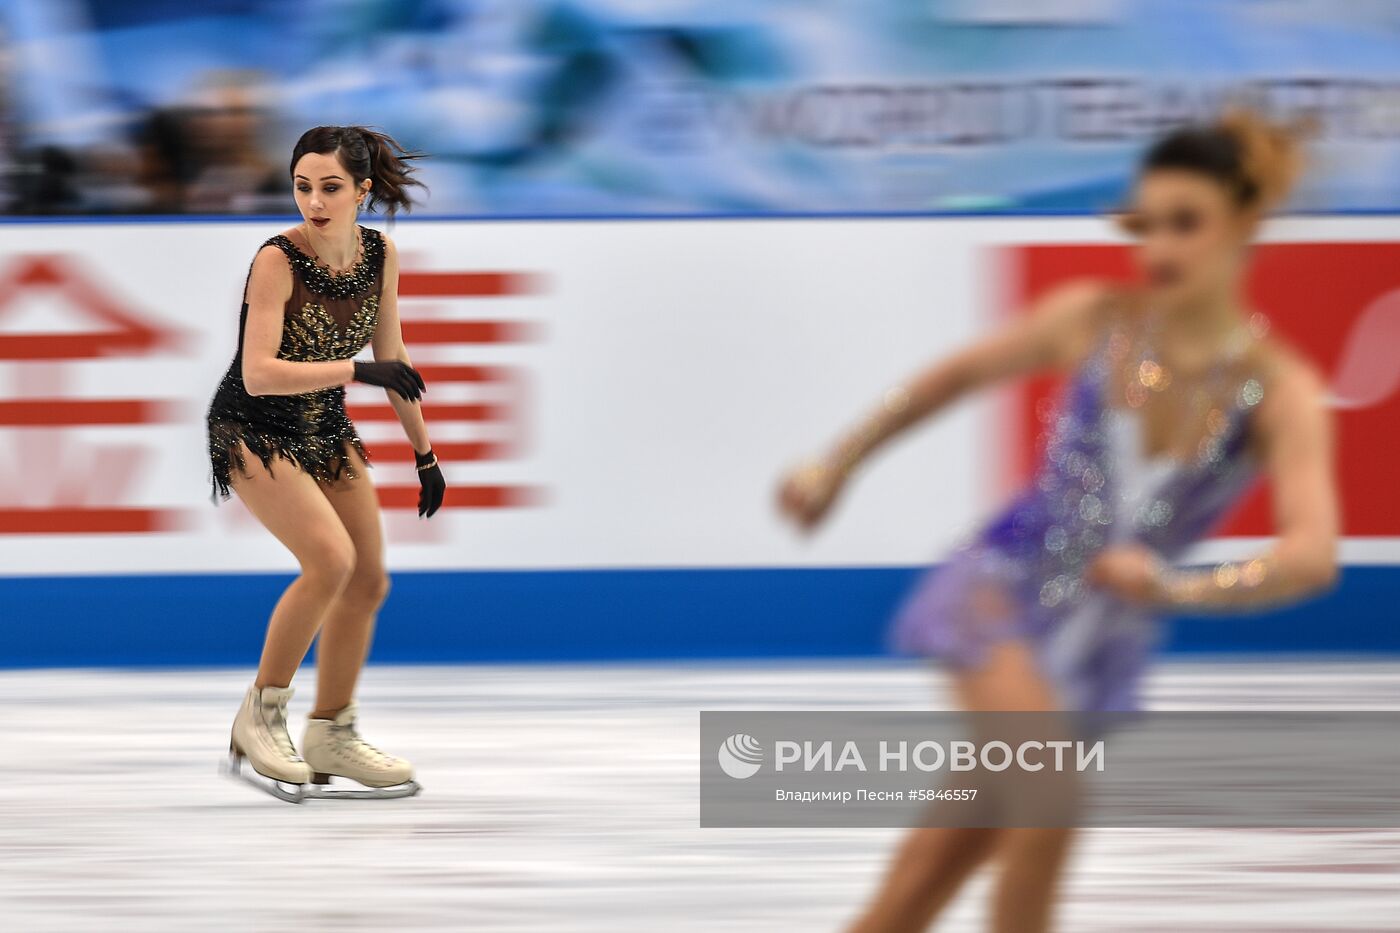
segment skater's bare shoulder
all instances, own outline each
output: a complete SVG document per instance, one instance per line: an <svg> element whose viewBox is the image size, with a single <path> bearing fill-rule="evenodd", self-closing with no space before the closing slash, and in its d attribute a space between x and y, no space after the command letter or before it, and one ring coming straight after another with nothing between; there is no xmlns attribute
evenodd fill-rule
<svg viewBox="0 0 1400 933"><path fill-rule="evenodd" d="M1055 286L1034 297L1027 306L1014 313L1007 323L968 351L967 363L978 371L977 383L1046 370L1064 370L1076 366L1090 350L1103 329L1120 311L1123 301L1118 288L1111 282L1087 278L1072 280Z"/></svg>
<svg viewBox="0 0 1400 933"><path fill-rule="evenodd" d="M391 269L396 271L398 268L399 256L398 248L394 240L386 233L376 231L383 244L384 266L386 273Z"/></svg>
<svg viewBox="0 0 1400 933"><path fill-rule="evenodd" d="M289 259L281 248L268 241L259 249L254 258L248 282L246 300L251 308L272 306L281 309L291 296L293 288L293 275Z"/></svg>
<svg viewBox="0 0 1400 933"><path fill-rule="evenodd" d="M1292 438L1308 447L1330 448L1332 417L1328 381L1316 364L1283 339L1271 335L1258 341L1251 349L1249 364L1259 383L1260 398L1255 421L1262 439L1266 442Z"/></svg>

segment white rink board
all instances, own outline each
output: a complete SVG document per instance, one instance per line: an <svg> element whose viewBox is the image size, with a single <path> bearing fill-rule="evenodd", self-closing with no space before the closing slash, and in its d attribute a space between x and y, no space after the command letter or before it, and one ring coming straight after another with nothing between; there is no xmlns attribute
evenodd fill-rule
<svg viewBox="0 0 1400 933"><path fill-rule="evenodd" d="M490 319L535 322L543 338L525 345L415 350L415 361L513 363L525 372L529 385L528 445L515 460L447 465L449 483L523 484L543 490L543 504L524 508L446 510L427 525L404 511L387 515L393 568L917 565L937 557L995 502L997 401L989 397L963 405L871 465L822 536L804 541L777 521L770 502L779 471L859 416L891 382L985 330L999 305L993 247L1003 244L1108 241L1108 227L1094 218L586 222L400 222L393 231L407 271L512 271L540 276L545 287L533 295L481 299L410 298L400 303L404 319ZM145 427L69 428L0 429L0 509L83 500L174 511L181 526L172 532L113 535L0 535L0 574L291 570L293 560L233 501L216 509L209 503L203 419L208 400L234 350L240 287L256 246L285 223L0 224L0 254L8 264L25 255L60 254L118 303L183 334L179 348L145 357L0 365L3 398L54 394L167 399L179 412L175 422ZM1392 218L1282 220L1270 235L1279 240L1378 239L1392 233ZM26 292L0 318L0 334L83 327L63 299ZM376 482L412 483L408 464L379 465ZM367 440L402 436L396 425L360 425ZM354 386L350 402L379 400L378 390ZM135 446L117 471L115 447ZM429 423L436 441L454 435Z"/></svg>

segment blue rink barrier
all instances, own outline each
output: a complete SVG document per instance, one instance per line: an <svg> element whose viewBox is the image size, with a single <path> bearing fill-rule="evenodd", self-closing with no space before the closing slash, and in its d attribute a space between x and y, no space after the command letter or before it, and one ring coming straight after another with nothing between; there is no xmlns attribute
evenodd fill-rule
<svg viewBox="0 0 1400 933"><path fill-rule="evenodd" d="M876 656L888 653L884 642L888 620L922 568L764 569L727 569L395 572L390 596L380 616L373 657L378 663L541 662ZM283 574L0 577L0 667L254 665L260 649L267 615L291 577ZM1347 568L1336 591L1304 605L1259 615L1176 620L1162 649L1170 653L1254 652L1400 654L1400 630L1395 610L1400 594L1400 566Z"/></svg>

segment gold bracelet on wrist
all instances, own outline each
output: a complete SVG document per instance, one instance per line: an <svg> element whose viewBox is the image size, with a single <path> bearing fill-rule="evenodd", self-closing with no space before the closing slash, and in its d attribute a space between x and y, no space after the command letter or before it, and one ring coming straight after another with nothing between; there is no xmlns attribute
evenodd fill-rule
<svg viewBox="0 0 1400 933"><path fill-rule="evenodd" d="M1271 578L1273 569L1272 557L1261 557L1242 561L1226 561L1207 569L1191 570L1168 568L1159 577L1160 588L1172 605L1186 606L1207 602L1209 596L1226 597L1230 594L1256 590Z"/></svg>

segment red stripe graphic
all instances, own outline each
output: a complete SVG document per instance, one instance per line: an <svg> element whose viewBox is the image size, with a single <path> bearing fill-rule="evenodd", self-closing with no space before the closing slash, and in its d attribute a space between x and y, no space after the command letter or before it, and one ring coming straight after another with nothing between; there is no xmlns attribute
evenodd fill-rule
<svg viewBox="0 0 1400 933"><path fill-rule="evenodd" d="M502 421L509 410L503 406L494 404L470 403L446 403L435 405L426 403L421 405L422 416L429 422L452 420L470 422ZM379 405L363 405L347 406L353 420L371 422L398 422L398 417L393 407L387 404Z"/></svg>
<svg viewBox="0 0 1400 933"><path fill-rule="evenodd" d="M504 443L485 441L433 442L434 453L444 464L502 459L510 453L510 447ZM378 442L367 445L371 458L376 461L402 463L415 462L414 450L409 442Z"/></svg>
<svg viewBox="0 0 1400 933"><path fill-rule="evenodd" d="M34 534L141 533L162 530L172 526L171 513L153 509L92 508L55 508L51 509L0 509L0 534Z"/></svg>
<svg viewBox="0 0 1400 933"><path fill-rule="evenodd" d="M159 401L119 399L77 399L52 398L42 399L0 400L0 426L120 425L148 424L174 420L173 407Z"/></svg>
<svg viewBox="0 0 1400 933"><path fill-rule="evenodd" d="M160 336L150 332L115 332L110 334L96 333L50 334L22 334L0 335L0 359L38 360L43 359L85 359L128 354L134 355L157 347L161 342Z"/></svg>
<svg viewBox="0 0 1400 933"><path fill-rule="evenodd" d="M399 296L404 297L489 297L522 295L534 293L542 290L537 277L520 273L498 272L403 272L399 282Z"/></svg>
<svg viewBox="0 0 1400 933"><path fill-rule="evenodd" d="M427 382L465 382L469 383L503 381L509 377L509 371L503 367L428 363L414 366Z"/></svg>
<svg viewBox="0 0 1400 933"><path fill-rule="evenodd" d="M529 506L539 504L543 498L543 492L536 487L501 485L451 485L446 489L443 508L503 508ZM382 509L416 509L421 489L416 486L382 486L377 489Z"/></svg>
<svg viewBox="0 0 1400 933"><path fill-rule="evenodd" d="M437 343L490 344L531 342L539 339L540 326L526 322L477 320L473 321L445 320L405 320L401 324L404 340L407 344L422 343Z"/></svg>

